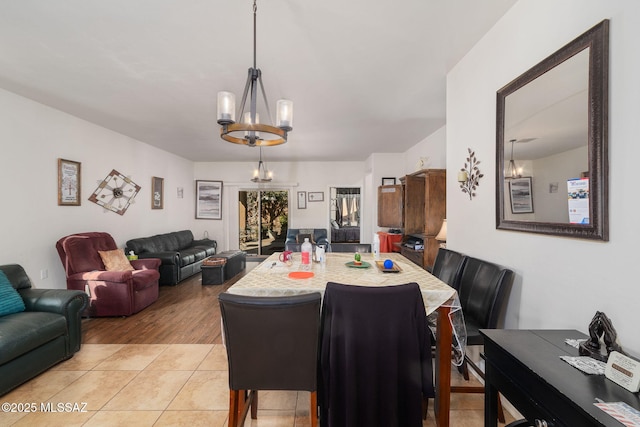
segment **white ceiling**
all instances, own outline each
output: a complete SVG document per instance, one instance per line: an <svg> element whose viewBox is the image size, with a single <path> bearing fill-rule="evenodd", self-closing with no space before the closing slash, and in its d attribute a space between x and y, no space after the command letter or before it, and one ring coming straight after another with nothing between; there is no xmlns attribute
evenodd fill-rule
<svg viewBox="0 0 640 427"><path fill-rule="evenodd" d="M252 0L0 0L0 87L194 161L241 161L257 159L258 150L221 141L216 120L216 93L222 90L233 91L239 104L248 69L252 64ZM264 148L264 157L272 161L319 160L365 160L371 152L403 152L445 124L445 75L517 0L258 0L257 59L272 112L277 99L286 98L294 101L294 128L286 145Z"/></svg>

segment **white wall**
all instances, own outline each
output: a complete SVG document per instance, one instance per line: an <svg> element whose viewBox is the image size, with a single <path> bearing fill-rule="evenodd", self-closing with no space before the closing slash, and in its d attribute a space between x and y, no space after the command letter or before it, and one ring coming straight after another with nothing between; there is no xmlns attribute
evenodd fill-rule
<svg viewBox="0 0 640 427"><path fill-rule="evenodd" d="M18 263L23 266L37 288L66 288L65 274L55 248L55 242L63 236L77 232L102 231L110 233L121 248L128 239L164 232L191 228L194 208L193 181L193 163L122 135L0 89L0 180L5 188L0 217L0 264ZM122 217L87 200L98 184L113 169L130 176L133 181L142 187L133 204ZM57 206L57 158L81 162L81 206ZM163 210L151 210L151 176L164 177L165 197ZM177 187L184 187L184 199L177 199ZM42 269L47 271L48 278L40 279Z"/></svg>
<svg viewBox="0 0 640 427"><path fill-rule="evenodd" d="M421 169L442 169L446 168L446 125L435 132L409 149L404 153L405 159L405 166L403 175L409 174L417 171ZM460 168L464 165L460 164Z"/></svg>
<svg viewBox="0 0 640 427"><path fill-rule="evenodd" d="M586 332L588 324L597 310L603 311L613 320L621 346L632 353L640 354L640 336L637 332L636 302L640 299L640 288L631 267L637 262L636 240L640 234L640 224L637 220L636 176L640 147L638 143L640 107L636 97L640 90L640 56L637 52L637 41L640 37L640 2L613 0L605 2L598 0L520 0L447 76L447 166L449 177L447 185L448 247L511 267L517 274L508 310L507 328L575 328ZM610 242L600 242L497 230L495 226L495 134L496 91L526 70L605 18L610 19L609 148L610 183L609 190ZM473 201L461 192L452 176L464 161L467 147L475 149L484 175Z"/></svg>
<svg viewBox="0 0 640 427"><path fill-rule="evenodd" d="M535 217L534 221L547 222L569 222L569 215L567 193L567 180L581 178L581 173L588 170L588 148L586 146L533 161L533 190ZM557 192L551 193L549 188L552 182L558 184Z"/></svg>

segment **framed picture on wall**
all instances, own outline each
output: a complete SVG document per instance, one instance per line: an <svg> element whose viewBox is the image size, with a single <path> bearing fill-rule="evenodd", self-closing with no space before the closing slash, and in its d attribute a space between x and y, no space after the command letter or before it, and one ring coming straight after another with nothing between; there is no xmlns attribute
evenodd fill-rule
<svg viewBox="0 0 640 427"><path fill-rule="evenodd" d="M324 201L324 192L309 192L308 195L308 201L311 202L319 202Z"/></svg>
<svg viewBox="0 0 640 427"><path fill-rule="evenodd" d="M215 219L220 220L222 211L222 196L223 182L221 181L196 180L196 219Z"/></svg>
<svg viewBox="0 0 640 427"><path fill-rule="evenodd" d="M513 214L533 213L532 184L532 177L523 177L521 178L516 178L509 180L509 190L511 201L511 209Z"/></svg>
<svg viewBox="0 0 640 427"><path fill-rule="evenodd" d="M151 209L163 209L163 178L156 177L152 177L152 185L151 185L152 196Z"/></svg>
<svg viewBox="0 0 640 427"><path fill-rule="evenodd" d="M69 160L58 158L58 205L63 206L81 206L81 163Z"/></svg>
<svg viewBox="0 0 640 427"><path fill-rule="evenodd" d="M395 185L396 183L396 178L394 177L383 177L382 180L382 184L383 186L388 185Z"/></svg>
<svg viewBox="0 0 640 427"><path fill-rule="evenodd" d="M306 209L306 192L304 191L298 191L297 194L297 208L300 209Z"/></svg>

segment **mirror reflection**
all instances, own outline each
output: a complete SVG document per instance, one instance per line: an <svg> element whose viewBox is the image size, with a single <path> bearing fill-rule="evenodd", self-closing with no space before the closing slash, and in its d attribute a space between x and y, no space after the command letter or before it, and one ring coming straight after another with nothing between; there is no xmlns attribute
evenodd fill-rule
<svg viewBox="0 0 640 427"><path fill-rule="evenodd" d="M608 143L607 139L608 117L608 20L604 20L517 78L497 92L496 167L496 228L502 229L603 240L608 240Z"/></svg>
<svg viewBox="0 0 640 427"><path fill-rule="evenodd" d="M588 223L588 198L579 200L587 202L587 216L578 218L568 196L572 181L587 177L588 171L588 79L589 49L586 49L506 97L505 102L504 149L504 175L506 180L504 202L505 219L561 223ZM526 194L530 185L530 193L527 199L519 200L518 195ZM522 181L522 177L531 179Z"/></svg>

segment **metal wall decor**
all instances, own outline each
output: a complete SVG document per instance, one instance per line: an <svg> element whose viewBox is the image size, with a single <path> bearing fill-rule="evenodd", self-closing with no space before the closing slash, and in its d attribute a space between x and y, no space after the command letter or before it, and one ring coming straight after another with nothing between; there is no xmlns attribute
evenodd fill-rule
<svg viewBox="0 0 640 427"><path fill-rule="evenodd" d="M96 189L89 198L89 200L101 206L106 210L114 212L122 216L131 204L135 202L134 198L140 190L142 188L129 178L113 169L99 184Z"/></svg>
<svg viewBox="0 0 640 427"><path fill-rule="evenodd" d="M475 157L475 152L468 148L468 157L467 157L463 167L458 174L458 179L462 192L468 194L470 200L477 195L475 192L480 180L484 175L479 171L478 165L481 162Z"/></svg>

